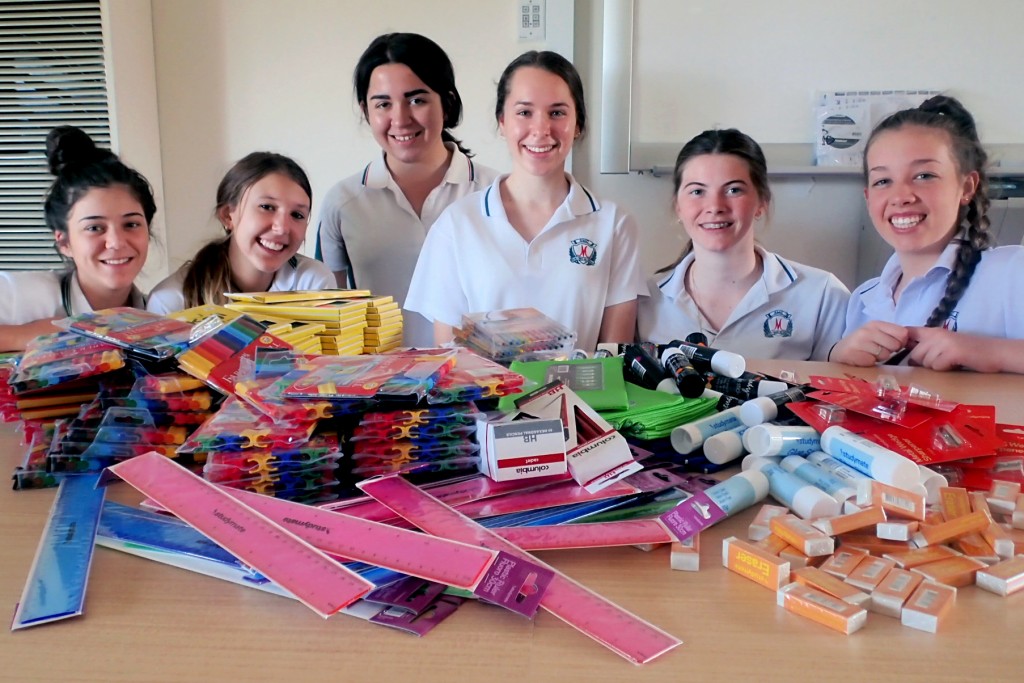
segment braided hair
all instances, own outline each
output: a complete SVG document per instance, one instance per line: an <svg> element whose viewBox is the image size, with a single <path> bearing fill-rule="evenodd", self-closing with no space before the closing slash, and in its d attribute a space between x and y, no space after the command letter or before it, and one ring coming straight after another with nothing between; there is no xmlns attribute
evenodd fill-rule
<svg viewBox="0 0 1024 683"><path fill-rule="evenodd" d="M987 173L988 157L980 141L974 119L964 106L955 98L940 95L932 97L916 108L899 111L884 119L873 131L867 142L864 158L864 178L868 178L867 153L876 137L882 132L901 128L906 125L916 125L945 131L949 135L951 150L959 172L965 174L976 171L980 180L976 190L968 203L960 208L956 226L967 234L964 238L959 238L955 265L948 278L943 296L927 320L926 327L940 327L953 311L966 290L984 251L990 246L991 236L988 231L990 222L987 214L990 204Z"/></svg>

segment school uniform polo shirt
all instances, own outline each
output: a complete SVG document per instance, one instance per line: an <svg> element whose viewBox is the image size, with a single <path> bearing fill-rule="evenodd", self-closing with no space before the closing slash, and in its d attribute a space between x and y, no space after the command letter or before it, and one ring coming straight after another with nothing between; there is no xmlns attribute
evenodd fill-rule
<svg viewBox="0 0 1024 683"><path fill-rule="evenodd" d="M463 314L532 307L577 332L577 348L595 350L605 308L633 300L646 293L637 251L637 228L634 219L611 202L600 201L568 174L569 194L539 234L528 243L509 222L500 194L500 184L506 176L499 177L484 191L458 201L442 214L428 235L414 273L406 308L423 314L426 319L459 327Z"/></svg>
<svg viewBox="0 0 1024 683"><path fill-rule="evenodd" d="M63 304L61 283L64 271L13 271L0 273L0 324L9 325L19 325L42 319L68 316ZM77 275L72 275L69 284L69 302L72 315L87 313L93 310L79 284ZM140 291L133 287L130 306L141 309L145 308L145 299Z"/></svg>
<svg viewBox="0 0 1024 683"><path fill-rule="evenodd" d="M334 272L348 270L350 287L370 289L375 295L392 295L400 305L405 302L414 268L428 230L450 204L460 198L485 188L498 174L493 170L475 163L450 142L445 144L453 153L445 178L428 196L418 216L389 172L383 154L365 167L363 171L340 182L328 191L321 210L316 249L316 255ZM404 340L406 345L433 346L433 329L430 323L416 314L404 319Z"/></svg>
<svg viewBox="0 0 1024 683"><path fill-rule="evenodd" d="M321 262L302 255L296 255L296 266L287 263L279 269L267 291L272 292L300 291L330 289L336 288L336 280L329 268ZM149 296L147 307L149 311L162 314L183 310L186 306L183 290L184 279L188 268L187 263L154 287Z"/></svg>
<svg viewBox="0 0 1024 683"><path fill-rule="evenodd" d="M841 338L849 293L846 287L831 273L788 260L757 246L763 265L763 273L737 305L720 331L710 330L685 287L686 272L696 257L691 251L672 271L650 281L650 297L641 300L638 315L638 331L641 340L663 343L697 332L703 332L713 347L734 352L749 358L810 360L825 360L832 345Z"/></svg>
<svg viewBox="0 0 1024 683"><path fill-rule="evenodd" d="M942 324L946 329L984 336L1024 340L1024 307L1018 301L1024 289L1024 246L1004 246L984 251L964 294L952 312ZM847 314L845 334L849 334L873 319L908 326L923 326L943 296L948 278L954 267L959 242L955 239L945 248L932 268L922 276L912 279L905 287L897 303L893 299L893 292L902 275L902 269L895 253L887 262L880 276L867 281L856 289L851 297Z"/></svg>

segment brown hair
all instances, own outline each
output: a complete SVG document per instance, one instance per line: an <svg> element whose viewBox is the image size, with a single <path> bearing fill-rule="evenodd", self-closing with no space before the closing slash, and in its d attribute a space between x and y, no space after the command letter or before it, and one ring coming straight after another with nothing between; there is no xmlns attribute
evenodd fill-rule
<svg viewBox="0 0 1024 683"><path fill-rule="evenodd" d="M989 206L987 168L988 157L980 142L974 118L957 99L940 95L928 99L918 107L897 112L884 119L872 132L865 146L863 171L866 184L868 176L867 154L878 135L886 131L897 130L905 126L914 125L945 131L949 135L951 151L959 172L964 175L976 172L979 178L978 187L968 203L960 208L956 227L966 230L966 239L960 239L956 257L956 263L947 280L944 295L925 323L927 327L940 327L953 311L966 290L983 251L990 246L991 236L988 230L990 222L987 216Z"/></svg>
<svg viewBox="0 0 1024 683"><path fill-rule="evenodd" d="M236 289L232 276L229 255L231 235L229 234L205 245L188 264L183 284L183 293L186 308L207 304L223 304L226 300L224 293ZM303 189L312 202L312 189L307 176L301 167L291 158L271 152L254 152L239 160L225 175L218 187L216 197L216 211L219 217L222 209L236 207L248 189L267 175L278 173L291 179ZM298 263L294 256L289 262L293 267Z"/></svg>

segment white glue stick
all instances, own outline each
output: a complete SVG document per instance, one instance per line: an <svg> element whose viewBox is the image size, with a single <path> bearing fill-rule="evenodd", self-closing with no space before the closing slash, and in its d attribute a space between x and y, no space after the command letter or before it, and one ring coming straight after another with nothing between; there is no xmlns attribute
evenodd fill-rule
<svg viewBox="0 0 1024 683"><path fill-rule="evenodd" d="M821 438L822 449L834 458L860 472L883 483L912 491L920 483L921 475L918 465L909 459L854 433L843 427L836 425L826 429Z"/></svg>
<svg viewBox="0 0 1024 683"><path fill-rule="evenodd" d="M751 461L751 468L760 470L767 477L769 484L769 493L776 499L802 518L807 519L836 516L840 513L841 505L837 500L824 491L783 469L772 461L748 455L745 461Z"/></svg>
<svg viewBox="0 0 1024 683"><path fill-rule="evenodd" d="M704 417L691 423L684 424L673 429L670 436L672 447L680 454L689 454L701 446L708 437L721 432L743 426L739 417L739 406Z"/></svg>
<svg viewBox="0 0 1024 683"><path fill-rule="evenodd" d="M746 453L743 437L748 428L744 426L711 435L704 442L704 455L709 462L720 465L733 461Z"/></svg>
<svg viewBox="0 0 1024 683"><path fill-rule="evenodd" d="M786 426L770 424L761 424L751 427L744 435L744 445L751 454L760 456L789 455L805 456L820 449L820 435L813 427L803 426Z"/></svg>

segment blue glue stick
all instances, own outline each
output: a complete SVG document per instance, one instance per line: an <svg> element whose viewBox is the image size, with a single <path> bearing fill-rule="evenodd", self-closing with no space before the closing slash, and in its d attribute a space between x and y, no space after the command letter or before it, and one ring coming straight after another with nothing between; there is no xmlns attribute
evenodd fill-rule
<svg viewBox="0 0 1024 683"><path fill-rule="evenodd" d="M883 483L907 490L913 490L920 482L921 476L919 467L910 459L854 433L843 427L837 425L827 428L823 433L821 439L822 450L841 462L866 475Z"/></svg>
<svg viewBox="0 0 1024 683"><path fill-rule="evenodd" d="M685 541L702 530L725 518L751 506L765 498L769 491L769 481L763 473L754 468L737 474L679 503L676 507L662 515L660 519L680 542Z"/></svg>
<svg viewBox="0 0 1024 683"><path fill-rule="evenodd" d="M689 454L701 446L707 438L714 434L743 426L739 415L740 407L734 407L674 428L670 436L671 444L676 451L682 454Z"/></svg>
<svg viewBox="0 0 1024 683"><path fill-rule="evenodd" d="M820 434L814 428L806 426L785 426L770 424L762 424L751 427L744 435L744 445L751 454L759 456L790 455L798 455L803 456L820 450Z"/></svg>
<svg viewBox="0 0 1024 683"><path fill-rule="evenodd" d="M849 485L849 483L833 475L798 455L791 455L784 458L781 463L782 469L794 474L824 491L841 503L856 496L857 492L856 488Z"/></svg>
<svg viewBox="0 0 1024 683"><path fill-rule="evenodd" d="M787 471L773 461L755 456L746 456L744 464L750 461L750 469L760 470L768 478L770 494L802 518L807 519L836 516L840 513L841 505L837 500L823 490Z"/></svg>

